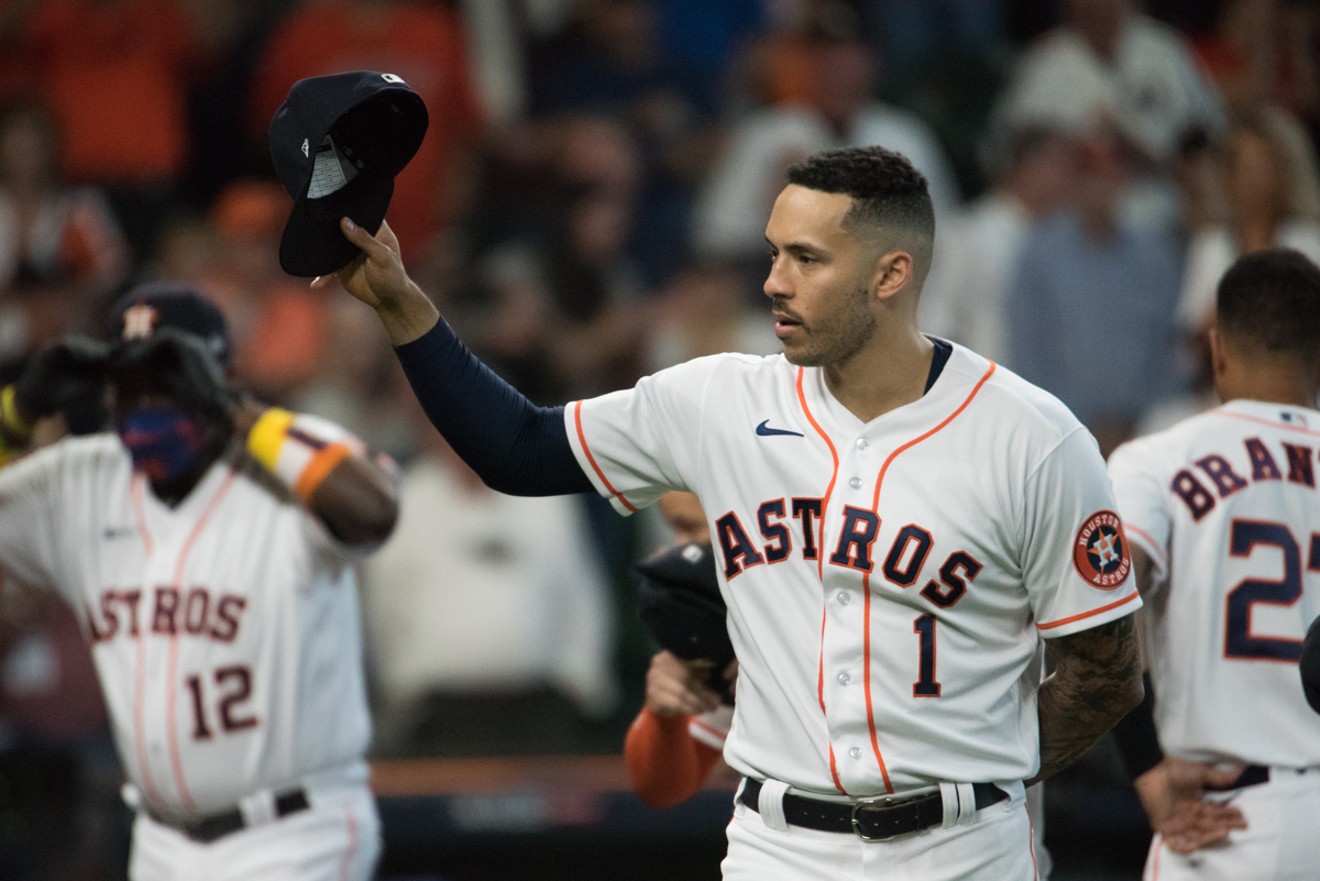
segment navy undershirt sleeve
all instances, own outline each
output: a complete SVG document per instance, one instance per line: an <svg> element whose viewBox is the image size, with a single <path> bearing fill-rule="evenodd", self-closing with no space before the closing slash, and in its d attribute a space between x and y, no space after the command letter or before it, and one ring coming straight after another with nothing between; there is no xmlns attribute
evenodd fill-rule
<svg viewBox="0 0 1320 881"><path fill-rule="evenodd" d="M442 318L435 327L419 338L394 349L417 398L433 425L466 463L493 489L512 495L537 496L591 492L595 489L578 463L570 445L564 425L563 407L538 407L479 361Z"/></svg>

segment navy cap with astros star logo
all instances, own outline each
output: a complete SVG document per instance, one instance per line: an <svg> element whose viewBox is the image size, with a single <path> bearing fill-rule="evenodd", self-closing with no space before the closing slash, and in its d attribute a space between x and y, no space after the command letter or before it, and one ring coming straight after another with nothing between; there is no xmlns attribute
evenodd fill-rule
<svg viewBox="0 0 1320 881"><path fill-rule="evenodd" d="M185 284L165 281L140 284L132 288L113 305L108 316L107 338L114 342L129 342L150 340L159 329L169 327L184 331L201 338L221 365L229 365L232 355L230 339L226 319L217 305L197 290Z"/></svg>
<svg viewBox="0 0 1320 881"><path fill-rule="evenodd" d="M340 232L339 219L346 216L373 234L379 229L393 194L394 178L416 154L428 127L428 113L420 96L399 76L389 73L361 70L300 79L294 83L283 105L276 111L269 128L270 151L277 176L294 201L280 241L279 257L282 268L291 275L307 277L334 273L360 253Z"/></svg>

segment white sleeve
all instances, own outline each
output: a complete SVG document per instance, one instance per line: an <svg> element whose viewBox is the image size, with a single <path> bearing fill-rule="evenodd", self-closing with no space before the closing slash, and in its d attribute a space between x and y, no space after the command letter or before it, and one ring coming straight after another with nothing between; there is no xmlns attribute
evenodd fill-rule
<svg viewBox="0 0 1320 881"><path fill-rule="evenodd" d="M1131 574L1130 555L1103 460L1093 436L1080 427L1069 434L1049 453L1028 480L1024 517L1026 540L1022 557L1023 576L1039 631L1046 637L1063 636L1103 624L1135 611L1142 604Z"/></svg>
<svg viewBox="0 0 1320 881"><path fill-rule="evenodd" d="M1130 538L1146 552L1153 564L1152 581L1156 584L1164 582L1168 575L1168 548L1172 526L1165 481L1159 476L1157 465L1158 459L1150 444L1138 440L1121 445L1111 453L1108 468L1118 505Z"/></svg>
<svg viewBox="0 0 1320 881"><path fill-rule="evenodd" d="M54 508L55 493L54 488L59 456L54 448L33 453L21 460L0 470L0 588L10 579L34 587L51 587L59 583L57 571L59 556L58 542L61 535Z"/></svg>
<svg viewBox="0 0 1320 881"><path fill-rule="evenodd" d="M617 511L628 515L651 505L667 491L692 489L687 480L694 471L704 430L703 407L715 366L726 356L708 356L671 367L641 379L633 388L569 404L565 409L566 430L575 456L599 493L609 499Z"/></svg>

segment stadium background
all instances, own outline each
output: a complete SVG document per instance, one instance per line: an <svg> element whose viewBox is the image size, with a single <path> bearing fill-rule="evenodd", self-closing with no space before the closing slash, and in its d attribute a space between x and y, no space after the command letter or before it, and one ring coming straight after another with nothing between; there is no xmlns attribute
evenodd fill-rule
<svg viewBox="0 0 1320 881"><path fill-rule="evenodd" d="M650 369L706 351L773 349L760 294L760 188L777 189L777 178L747 183L723 204L748 207L721 225L717 192L734 186L720 161L741 137L773 141L809 115L835 135L875 108L944 167L942 225L1000 186L1007 135L994 113L1021 60L1056 28L1073 26L1066 0L469 0L462 2L379 0L12 0L0 9L0 380L9 381L36 347L67 332L96 330L101 310L131 283L155 277L188 278L223 303L235 330L241 378L271 401L336 417L408 466L425 461L454 469L424 423L372 318L345 297L316 295L281 273L274 257L288 199L274 182L265 142L266 123L296 77L363 67L401 74L426 98L432 122L424 150L401 178L390 216L412 270L473 348L537 400L551 404L625 385ZM393 647L434 661L429 688L405 690L392 672L386 627L369 638L378 726L376 782L386 826L382 878L498 879L534 873L547 878L717 878L733 778L720 775L691 803L658 812L630 795L619 755L624 730L641 703L650 650L630 605L629 564L666 538L654 517L619 519L595 498L570 502L590 526L589 538L563 555L604 572L604 619L587 637L609 661L595 676L562 674L547 653L528 650L495 676L442 639ZM0 627L0 878L105 881L122 878L128 815L117 799L117 769L96 687L71 617L57 606L7 603ZM1231 120L1263 105L1289 118L1309 149L1276 157L1306 212L1320 128L1320 10L1310 0L1151 0L1136 5L1185 44ZM1137 877L1149 830L1109 743L1104 741L1080 764L1048 784L1046 841L1056 857L1055 881L1115 881ZM1179 198L1175 221L1162 233L1181 270L1198 225L1230 221L1204 187L1215 130L1186 130L1172 159L1143 158L1127 171L1163 181ZM1167 344L1169 381L1121 430L1203 403L1194 326ZM460 584L435 584L471 607L482 605L479 565ZM460 497L427 513L439 531L463 513ZM489 535L476 562L499 561L513 552ZM393 611L380 598L375 627ZM1171 329L1177 291L1166 291ZM1076 0L1077 9L1121 0ZM526 616L552 613L529 602ZM536 571L518 572L533 590Z"/></svg>

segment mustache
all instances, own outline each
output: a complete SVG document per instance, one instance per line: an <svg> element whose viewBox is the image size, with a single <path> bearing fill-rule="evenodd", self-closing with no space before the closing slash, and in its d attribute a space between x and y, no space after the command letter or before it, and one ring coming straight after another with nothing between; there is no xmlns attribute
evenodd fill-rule
<svg viewBox="0 0 1320 881"><path fill-rule="evenodd" d="M798 316L791 310L785 307L782 302L777 298L772 300L772 316L778 319L782 319L798 323L802 323L800 316Z"/></svg>

